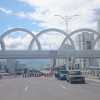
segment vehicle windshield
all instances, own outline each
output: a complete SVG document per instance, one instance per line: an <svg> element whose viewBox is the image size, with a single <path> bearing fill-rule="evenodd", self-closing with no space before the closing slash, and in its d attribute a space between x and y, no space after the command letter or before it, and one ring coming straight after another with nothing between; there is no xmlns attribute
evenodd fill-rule
<svg viewBox="0 0 100 100"><path fill-rule="evenodd" d="M83 74L79 71L70 71L69 74L72 75L80 75Z"/></svg>
<svg viewBox="0 0 100 100"><path fill-rule="evenodd" d="M67 74L67 71L60 71L60 73L65 74Z"/></svg>

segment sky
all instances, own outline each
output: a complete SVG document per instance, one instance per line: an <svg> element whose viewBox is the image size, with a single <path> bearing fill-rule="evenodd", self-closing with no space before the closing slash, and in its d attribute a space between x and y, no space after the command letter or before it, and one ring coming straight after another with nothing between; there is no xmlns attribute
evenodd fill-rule
<svg viewBox="0 0 100 100"><path fill-rule="evenodd" d="M70 32L77 29L82 28L90 28L96 30L97 30L97 21L99 17L100 13L100 0L0 0L0 35L2 34L9 29L17 27L22 27L27 29L35 34L37 34L41 31L48 28L56 28L61 29L65 31L66 30L66 26L64 20L60 17L55 15L59 15L65 18L66 16L72 19L68 20L68 31ZM19 32L15 32L10 35L6 36L4 40L6 44L6 48L9 49L27 49L28 45L32 39L32 37L25 33L21 33L23 32L17 33ZM47 35L41 36L41 39L39 38L42 44L45 49L52 48L58 48L60 43L61 43L64 38L65 37L60 35L62 34L58 34L54 32L53 32L46 36ZM74 15L78 15L79 16L74 16ZM50 44L54 44L53 46ZM20 36L20 33L22 34ZM48 37L49 36L50 36L50 38ZM55 38L56 37L58 38ZM33 47L34 49L34 46Z"/></svg>

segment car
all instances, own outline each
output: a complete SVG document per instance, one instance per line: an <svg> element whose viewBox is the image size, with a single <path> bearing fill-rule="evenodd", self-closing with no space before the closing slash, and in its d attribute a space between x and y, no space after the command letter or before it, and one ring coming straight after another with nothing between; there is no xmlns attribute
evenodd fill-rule
<svg viewBox="0 0 100 100"><path fill-rule="evenodd" d="M66 66L67 65L63 65L58 67L55 69L55 77L60 80L66 80L67 71Z"/></svg>
<svg viewBox="0 0 100 100"><path fill-rule="evenodd" d="M76 83L74 82L79 83L85 83L85 77L83 76L81 71L79 70L69 70L66 76L66 80L71 83Z"/></svg>
<svg viewBox="0 0 100 100"><path fill-rule="evenodd" d="M25 72L22 70L18 70L20 71L16 71L16 75L21 75Z"/></svg>
<svg viewBox="0 0 100 100"><path fill-rule="evenodd" d="M66 80L67 71L65 70L60 70L59 73L59 79L62 80Z"/></svg>
<svg viewBox="0 0 100 100"><path fill-rule="evenodd" d="M67 71L65 70L58 70L57 72L56 70L55 76L57 79L62 80L66 80Z"/></svg>

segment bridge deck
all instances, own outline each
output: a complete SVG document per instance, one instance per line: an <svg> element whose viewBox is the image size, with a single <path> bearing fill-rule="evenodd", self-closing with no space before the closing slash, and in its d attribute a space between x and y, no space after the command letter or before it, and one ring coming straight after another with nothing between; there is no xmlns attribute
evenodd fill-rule
<svg viewBox="0 0 100 100"><path fill-rule="evenodd" d="M91 57L96 58L100 58L100 50L86 50L82 51L74 50L60 51L53 50L47 51L48 50L42 51L29 51L22 50L18 51L0 51L0 59L14 58L17 59L25 59L30 58L30 59L34 58L32 59L45 58L49 58L47 59L56 57L61 58L71 57L80 58L85 58L83 57L87 58Z"/></svg>

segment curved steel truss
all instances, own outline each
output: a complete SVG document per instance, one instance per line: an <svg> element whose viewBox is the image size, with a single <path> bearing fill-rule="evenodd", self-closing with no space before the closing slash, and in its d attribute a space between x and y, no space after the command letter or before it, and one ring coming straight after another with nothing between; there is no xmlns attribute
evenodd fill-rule
<svg viewBox="0 0 100 100"><path fill-rule="evenodd" d="M32 36L32 39L29 45L28 50L32 50L32 47L35 41L36 41L37 45L39 50L42 50L41 44L38 38L43 34L47 33L48 32L55 32L60 33L66 37L64 39L60 46L60 48L65 44L66 40L69 40L73 48L75 49L75 45L73 40L72 37L74 35L80 32L80 33L85 32L92 33L90 34L95 34L97 36L95 40L93 42L93 49L100 38L100 36L99 32L96 31L92 29L83 28L85 29L79 29L74 31L69 34L68 34L62 30L54 28L51 28L40 31L37 35L33 35L35 34L33 33L28 30L24 28L14 28L9 30L8 30L1 35L0 38L1 49L4 50L5 50L5 48L4 37L10 34L10 33L20 31L25 32Z"/></svg>

